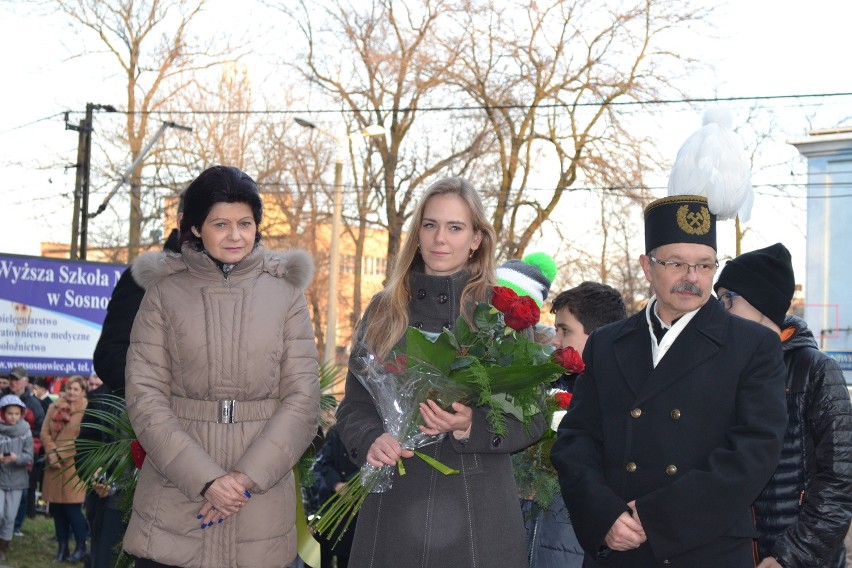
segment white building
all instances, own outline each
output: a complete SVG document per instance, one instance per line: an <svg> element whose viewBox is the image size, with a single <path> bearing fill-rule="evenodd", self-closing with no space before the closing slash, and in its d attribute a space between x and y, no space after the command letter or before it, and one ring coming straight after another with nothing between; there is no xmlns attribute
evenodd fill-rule
<svg viewBox="0 0 852 568"><path fill-rule="evenodd" d="M820 345L821 349L836 359L844 371L847 383L852 385L852 128L833 129L809 132L807 137L789 141L808 161L807 186L807 246L804 317Z"/></svg>

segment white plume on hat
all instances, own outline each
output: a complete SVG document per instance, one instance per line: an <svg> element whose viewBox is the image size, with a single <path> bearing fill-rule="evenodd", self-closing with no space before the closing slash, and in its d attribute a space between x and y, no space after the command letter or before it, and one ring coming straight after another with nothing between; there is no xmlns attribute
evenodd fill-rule
<svg viewBox="0 0 852 568"><path fill-rule="evenodd" d="M670 175L668 190L668 195L699 195L707 198L710 211L717 216L718 220L733 219L739 214L741 221L748 221L754 199L751 182L750 164L741 139L732 129L732 115L728 109L721 107L710 107L703 113L703 126L689 137L680 148Z"/></svg>

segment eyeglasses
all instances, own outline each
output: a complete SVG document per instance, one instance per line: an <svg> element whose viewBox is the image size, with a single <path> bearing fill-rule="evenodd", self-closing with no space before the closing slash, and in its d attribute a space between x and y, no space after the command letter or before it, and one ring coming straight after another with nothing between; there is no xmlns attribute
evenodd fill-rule
<svg viewBox="0 0 852 568"><path fill-rule="evenodd" d="M718 296L720 302L726 311L730 311L732 309L733 303L734 298L740 296L740 294L730 291L728 291Z"/></svg>
<svg viewBox="0 0 852 568"><path fill-rule="evenodd" d="M658 259L652 255L647 255L650 260L664 267L667 272L677 274L682 276L687 274L691 267L699 276L709 276L715 273L719 266L718 259L712 263L701 263L693 264L677 261L665 261Z"/></svg>

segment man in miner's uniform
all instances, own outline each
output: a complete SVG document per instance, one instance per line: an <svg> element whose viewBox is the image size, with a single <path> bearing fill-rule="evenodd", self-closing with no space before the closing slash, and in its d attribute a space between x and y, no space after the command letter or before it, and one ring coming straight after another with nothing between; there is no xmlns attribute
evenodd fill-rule
<svg viewBox="0 0 852 568"><path fill-rule="evenodd" d="M706 120L705 125L682 146L670 178L668 197L652 202L645 210L645 254L639 260L654 293L645 309L625 320L600 328L591 335L584 351L585 373L577 379L571 407L561 424L551 456L579 540L586 553L584 567L612 567L753 568L752 540L755 534L750 507L774 471L779 458L786 417L783 365L779 337L760 325L728 314L711 293L718 262L716 251L716 220L750 212L751 182L741 144L728 126Z"/></svg>

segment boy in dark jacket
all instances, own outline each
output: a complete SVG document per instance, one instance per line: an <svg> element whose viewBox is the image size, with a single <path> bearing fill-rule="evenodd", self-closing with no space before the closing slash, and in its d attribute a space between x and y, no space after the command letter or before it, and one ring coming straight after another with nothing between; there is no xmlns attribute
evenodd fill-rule
<svg viewBox="0 0 852 568"><path fill-rule="evenodd" d="M27 408L18 396L11 394L0 397L0 412L4 421L0 426L0 493L2 497L0 501L0 562L5 561L10 542L13 536L14 522L23 492L29 485L29 477L27 468L33 461L33 438L28 424L22 418Z"/></svg>
<svg viewBox="0 0 852 568"><path fill-rule="evenodd" d="M558 349L572 348L581 355L589 335L601 326L627 318L626 308L620 293L612 287L601 283L586 281L577 286L559 293L551 303L551 313L555 314L556 333L550 343ZM528 540L528 556L530 568L579 568L583 565L584 554L576 535L568 512L562 496L557 493L550 507L544 510L539 510L534 500L521 498L521 503ZM577 373L565 373L553 386L560 390L572 393ZM566 411L559 411L555 414L552 429L556 427ZM513 462L517 465L524 457L523 453L513 455Z"/></svg>
<svg viewBox="0 0 852 568"><path fill-rule="evenodd" d="M786 315L792 299L795 283L790 253L781 243L747 253L727 262L714 288L725 308L731 313L762 324L780 335L787 374L785 389L787 398L788 420L780 462L772 478L754 505L758 537L759 568L803 568L807 566L841 568L846 566L843 542L852 517L852 431L852 409L842 372L835 361L820 351L812 333L802 319Z"/></svg>

